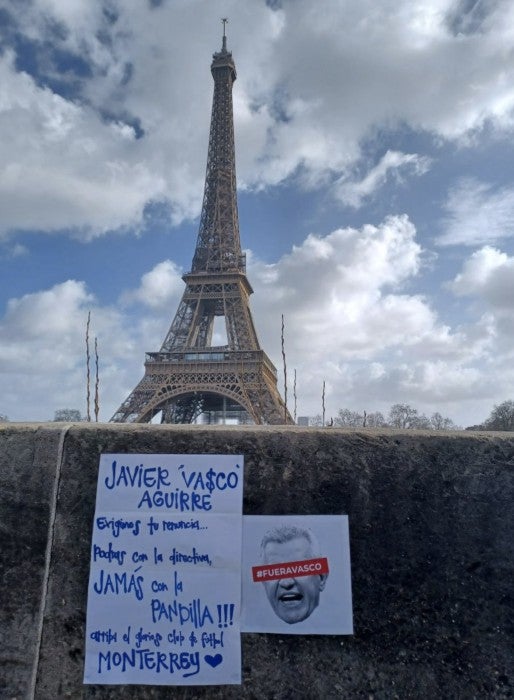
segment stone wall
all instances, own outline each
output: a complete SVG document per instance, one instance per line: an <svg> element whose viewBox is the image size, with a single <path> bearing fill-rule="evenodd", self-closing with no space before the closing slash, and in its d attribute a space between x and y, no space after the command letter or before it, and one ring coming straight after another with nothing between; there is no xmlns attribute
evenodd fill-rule
<svg viewBox="0 0 514 700"><path fill-rule="evenodd" d="M90 424L4 424L0 429L0 569L2 584L0 619L0 698L67 698L277 698L451 698L513 697L514 613L514 433L476 434L262 427L138 426ZM243 686L183 688L140 686L83 686L84 636L89 558L99 453L224 453L245 455L244 514L349 514L355 635L351 637L299 637L291 635L243 635Z"/></svg>

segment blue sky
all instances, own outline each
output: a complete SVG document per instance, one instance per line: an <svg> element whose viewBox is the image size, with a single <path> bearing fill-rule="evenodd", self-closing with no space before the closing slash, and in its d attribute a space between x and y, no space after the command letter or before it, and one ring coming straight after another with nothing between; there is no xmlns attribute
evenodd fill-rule
<svg viewBox="0 0 514 700"><path fill-rule="evenodd" d="M5 0L0 7L0 278L0 412L13 420L46 420L64 406L85 411L84 332L89 309L92 335L99 339L101 420L107 420L143 375L144 351L159 350L184 289L181 275L189 269L195 245L203 189L212 94L211 56L221 45L221 16L229 16L228 43L239 73L234 89L237 170L242 243L248 254L248 275L255 292L250 302L262 345L281 372L280 325L284 313L289 378L297 370L298 415L320 414L322 385L326 381L327 416L342 408L386 412L393 402L406 402L429 415L437 410L463 426L484 421L494 404L514 396L514 5L508 0L303 0L224 0Z"/></svg>

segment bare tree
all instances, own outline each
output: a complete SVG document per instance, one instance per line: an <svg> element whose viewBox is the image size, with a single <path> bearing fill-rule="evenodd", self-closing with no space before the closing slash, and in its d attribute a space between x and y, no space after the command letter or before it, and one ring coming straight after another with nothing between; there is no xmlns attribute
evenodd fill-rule
<svg viewBox="0 0 514 700"><path fill-rule="evenodd" d="M514 431L514 400L507 400L499 404L495 405L489 417L484 424L484 428L488 430L507 431Z"/></svg>
<svg viewBox="0 0 514 700"><path fill-rule="evenodd" d="M65 408L63 409L59 409L55 411L53 422L79 422L83 420L81 414L80 410L74 409Z"/></svg>
<svg viewBox="0 0 514 700"><path fill-rule="evenodd" d="M325 424L325 380L323 380L322 397L322 425L324 428Z"/></svg>
<svg viewBox="0 0 514 700"><path fill-rule="evenodd" d="M454 430L458 429L453 420L447 417L442 416L438 411L432 414L430 421L430 425L431 429L436 430Z"/></svg>
<svg viewBox="0 0 514 700"><path fill-rule="evenodd" d="M410 427L414 429L424 429L428 430L432 427L430 419L424 414L418 414L412 419Z"/></svg>
<svg viewBox="0 0 514 700"><path fill-rule="evenodd" d="M460 430L450 418L443 416L439 413L435 413L429 418L408 404L394 404L389 411L388 421L380 411L372 412L363 411L363 413L346 408L340 409L333 422L334 426L356 428L375 428L388 427L406 429ZM324 413L310 419L311 425L325 425L325 417ZM325 388L324 384L322 400L324 406ZM513 420L514 427L514 402L512 402Z"/></svg>
<svg viewBox="0 0 514 700"><path fill-rule="evenodd" d="M398 403L391 406L389 413L388 421L391 427L402 429L406 429L414 427L414 424L418 415L418 411L410 406L411 405Z"/></svg>
<svg viewBox="0 0 514 700"><path fill-rule="evenodd" d="M334 420L334 425L338 427L359 427L363 426L364 416L356 411L352 411L348 409L340 409L337 416Z"/></svg>
<svg viewBox="0 0 514 700"><path fill-rule="evenodd" d="M387 427L388 424L385 418L381 412L377 411L377 412L368 413L366 423L367 427L372 428L383 427Z"/></svg>
<svg viewBox="0 0 514 700"><path fill-rule="evenodd" d="M346 409L340 409L337 416L334 421L334 426L345 427L366 427L370 428L381 427L386 427L389 425L381 412L374 412L368 413L366 410L361 413L344 408Z"/></svg>

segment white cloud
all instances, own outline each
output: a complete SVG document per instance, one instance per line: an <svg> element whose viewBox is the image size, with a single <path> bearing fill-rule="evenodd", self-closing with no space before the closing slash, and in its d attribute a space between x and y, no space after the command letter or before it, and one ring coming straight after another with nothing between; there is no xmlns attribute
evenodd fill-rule
<svg viewBox="0 0 514 700"><path fill-rule="evenodd" d="M460 296L478 297L485 301L492 307L498 309L505 309L514 312L514 257L510 257L499 250L490 246L485 246L471 255L464 263L461 271L449 285L453 292Z"/></svg>
<svg viewBox="0 0 514 700"><path fill-rule="evenodd" d="M451 189L445 206L447 216L444 221L445 231L438 239L439 245L477 245L489 242L494 242L505 238L514 236L514 187L504 187L494 190L493 186L475 179L466 178L460 180L455 187Z"/></svg>
<svg viewBox="0 0 514 700"><path fill-rule="evenodd" d="M424 174L430 167L430 159L416 154L405 154L400 152L388 150L375 167L371 168L367 174L359 181L352 181L343 176L336 184L334 188L339 199L346 204L356 208L360 207L365 199L371 195L386 182L388 177L393 176L397 181L401 181L402 177L407 174L420 175Z"/></svg>
<svg viewBox="0 0 514 700"><path fill-rule="evenodd" d="M80 332L81 322L77 312L80 308L93 303L95 299L86 291L84 283L72 280L68 280L48 290L37 293L28 294L18 299L12 299L8 302L6 316L1 328L6 340L11 342L30 341L42 337L47 339L49 349L54 351L56 342L64 337L68 339L77 338ZM26 350L30 355L30 348ZM19 360L26 360L20 356Z"/></svg>
<svg viewBox="0 0 514 700"><path fill-rule="evenodd" d="M9 300L4 318L0 320L0 391L2 410L12 420L47 420L52 418L55 410L66 407L77 408L85 414L86 378L85 330L88 313L91 309L90 346L92 361L92 393L94 384L94 337L98 337L101 387L103 418L108 419L107 412L113 410L115 401L121 401L117 394L123 375L119 365L121 357L125 360L134 353L133 341L123 329L122 318L116 310L108 307L100 308L83 282L68 280L49 289Z"/></svg>
<svg viewBox="0 0 514 700"><path fill-rule="evenodd" d="M366 311L381 299L383 288L398 288L419 271L422 263L422 249L415 240L415 228L406 216L389 218L379 226L368 225L359 230L350 228L339 229L325 236L309 235L301 246L294 246L292 252L273 265L266 265L252 260L251 275L259 286L259 293L256 297L256 303L280 303L287 304L289 313L296 313L303 322L322 323L324 316L318 312L321 303L324 309L328 304L346 322Z"/></svg>
<svg viewBox="0 0 514 700"><path fill-rule="evenodd" d="M273 55L277 84L282 86L280 104L289 121L276 125L268 155L278 160L285 153L291 158L290 173L300 163L314 175L322 175L324 170L343 171L358 155L358 144L376 126L397 126L403 124L449 138L458 139L492 120L497 128L511 128L514 89L509 79L513 8L511 2L496 3L479 33L455 36L449 28L447 14L455 9L451 0L435 2L376 2L372 0L342 5L336 0L324 2L323 14L307 0L283 3L284 26Z"/></svg>
<svg viewBox="0 0 514 700"><path fill-rule="evenodd" d="M212 82L208 68L211 53L219 46L219 10L213 2L163 3L157 7L135 0L88 3L60 0L39 0L34 3L9 3L20 30L37 45L40 71L51 86L57 71L47 45L53 44L83 60L89 70L74 80L80 87L76 99L62 97L15 70L9 50L2 57L0 71L0 125L2 129L2 177L0 185L3 230L31 228L38 230L75 229L75 235L90 236L123 226L138 226L146 202L159 200L169 203L173 223L199 214L207 144ZM343 5L337 0L325 0L322 13L308 0L284 1L275 12L259 0L227 0L224 9L230 17L229 40L239 72L234 94L239 181L243 187L260 189L300 173L303 185L314 188L346 174L361 157L360 145L376 128L404 126L457 140L491 123L496 129L509 129L513 126L514 88L510 76L510 50L514 37L514 6L506 0L489 5L478 18L456 8L453 0L382 1L368 0ZM343 184L342 196L357 204L396 169L415 176L427 165L423 155L390 153L360 182ZM65 82L75 78L61 71L57 76ZM106 113L117 116L109 126L103 117ZM145 133L136 140L136 123Z"/></svg>
<svg viewBox="0 0 514 700"><path fill-rule="evenodd" d="M285 312L289 329L288 334L297 352L309 355L319 349L337 346L340 352L350 351L357 339L343 330L357 321L357 326L375 305L384 302L381 293L382 287L399 285L419 270L421 249L414 239L415 229L407 219L392 218L382 227L366 226L362 230L340 229L323 237L310 234L304 243L273 265L265 265L253 260L249 272L252 282L257 290L254 303L263 318L274 309L275 315ZM367 334L359 343L361 351L365 349L368 339ZM276 346L276 337L265 339Z"/></svg>
<svg viewBox="0 0 514 700"><path fill-rule="evenodd" d="M297 370L298 414L320 413L322 381L326 381L327 414L334 415L341 407L386 411L393 402L404 401L429 414L437 410L467 425L484 419L484 404L503 401L509 382L514 382L513 356L514 316L494 295L494 276L511 274L512 258L488 248L470 257L452 286L454 293L489 300L489 310L471 324L452 327L442 323L428 298L408 291L423 269L423 252L416 240L416 230L407 217L391 217L379 225L336 230L324 236L312 235L273 265L264 264L250 255L249 277L256 291L251 303L262 346L281 370L280 327L282 312L286 320L285 335L291 409L293 369ZM143 376L144 352L159 349L184 288L177 267L165 260L143 275L139 286L121 297L119 308L100 305L82 282L70 280L52 288L10 300L0 327L0 410L12 419L49 419L57 408L78 408L85 413L85 324L89 308L92 312L91 339L99 337L101 418L106 421ZM127 302L141 302L147 307L141 315L137 306L127 307Z"/></svg>
<svg viewBox="0 0 514 700"><path fill-rule="evenodd" d="M284 0L275 12L260 0L226 0L223 13L230 16L229 41L238 69L234 103L239 183L246 189L263 189L290 178L304 187L317 188L357 207L391 179L418 177L429 165L422 143L447 139L471 145L485 134L509 134L513 123L514 89L511 77L511 51L514 40L514 5L508 0L474 4L444 0L324 1L323 12L309 0ZM212 92L209 62L220 41L219 6L206 0L152 6L139 0L36 0L6 4L25 38L31 40L38 69L34 78L20 71L11 46L0 56L0 198L2 235L15 230L68 231L85 239L113 229L138 229L147 202L166 202L173 223L198 215L201 204ZM423 410L477 406L485 397L500 401L513 373L512 258L490 246L469 257L450 286L459 305L470 304L463 322L442 321L429 296L418 293L426 259L411 221L399 215L374 226L338 229L326 235L312 235L272 265L254 259L248 272L257 292L252 300L263 346L280 365L280 313L285 313L288 362L299 370L299 390L304 412L316 413L324 378L332 411L351 402L357 408L382 408L396 400L422 404ZM145 272L137 289L125 291L114 308L100 305L83 282L70 282L11 301L0 327L0 394L11 402L0 411L16 416L19 402L40 412L83 400L84 323L90 306L104 357L104 418L108 417L141 377L144 351L159 348L183 288L178 269L170 259ZM447 201L447 229L439 243L483 245L513 235L514 197L508 186L498 188L470 179L460 180ZM58 68L51 47L73 54L86 68L78 75ZM388 129L400 129L404 152L390 150L380 159ZM369 170L358 176L365 152ZM23 251L11 234L12 253Z"/></svg>
<svg viewBox="0 0 514 700"><path fill-rule="evenodd" d="M303 244L271 266L251 258L249 275L256 292L252 302L263 348L271 355L278 368L282 367L280 347L280 316L285 315L286 352L290 382L296 368L300 415L321 413L321 387L324 379L327 387L327 411L333 415L342 407L386 411L393 402L404 401L429 414L438 410L465 424L483 421L484 403L502 400L505 390L501 372L509 364L507 344L499 341L498 318L486 315L471 324L452 327L441 322L429 299L408 291L423 270L423 252L416 240L416 230L407 217L391 217L378 226L365 226L360 229L339 229L325 236L309 236Z"/></svg>
<svg viewBox="0 0 514 700"><path fill-rule="evenodd" d="M30 251L28 247L18 242L12 242L12 243L8 240L4 241L0 241L0 260L7 258L16 258L28 255Z"/></svg>
<svg viewBox="0 0 514 700"><path fill-rule="evenodd" d="M0 127L5 136L0 147L2 166L0 173L0 206L2 210L1 234L13 229L58 230L72 228L87 237L104 231L139 222L146 202L164 192L163 180L151 172L147 164L139 160L139 142L123 128L103 123L94 111L66 100L47 89L38 87L28 75L14 71L12 54L6 52L0 59L0 81L2 88L0 103Z"/></svg>
<svg viewBox="0 0 514 700"><path fill-rule="evenodd" d="M180 296L184 289L184 284L181 277L181 272L175 263L169 260L166 260L159 263L151 270L143 275L141 281L140 287L133 291L128 291L122 295L122 303L129 303L133 301L137 301L150 308L166 310L170 313L174 308L173 304L178 302Z"/></svg>
<svg viewBox="0 0 514 700"><path fill-rule="evenodd" d="M465 260L460 271L447 286L456 296L469 300L471 313L481 314L479 322L475 323L475 333L481 333L491 339L487 363L487 368L493 375L503 370L505 379L502 385L507 393L511 385L506 379L511 373L512 362L514 358L514 257L508 255L495 248L486 246L476 251Z"/></svg>

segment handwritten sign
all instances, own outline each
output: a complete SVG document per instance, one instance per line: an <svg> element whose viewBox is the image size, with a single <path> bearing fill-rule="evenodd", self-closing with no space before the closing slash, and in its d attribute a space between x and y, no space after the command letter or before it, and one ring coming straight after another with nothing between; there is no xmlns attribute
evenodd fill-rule
<svg viewBox="0 0 514 700"><path fill-rule="evenodd" d="M293 634L353 634L348 516L296 516L245 516L243 520L242 605L242 631Z"/></svg>
<svg viewBox="0 0 514 700"><path fill-rule="evenodd" d="M202 685L236 684L241 682L240 622L243 456L103 454L100 461L92 542L86 633L85 683L108 684Z"/></svg>

